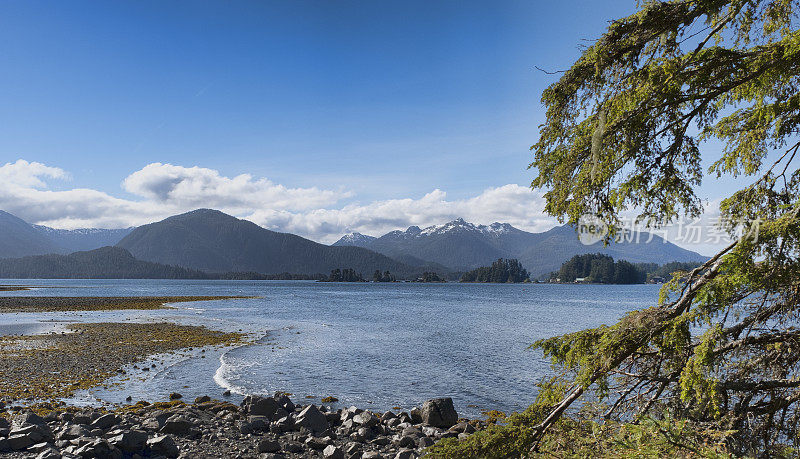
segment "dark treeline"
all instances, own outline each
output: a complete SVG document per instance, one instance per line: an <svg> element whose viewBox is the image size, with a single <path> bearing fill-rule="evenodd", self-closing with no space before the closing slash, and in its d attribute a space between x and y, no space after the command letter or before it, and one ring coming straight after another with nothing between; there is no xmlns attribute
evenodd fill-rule
<svg viewBox="0 0 800 459"><path fill-rule="evenodd" d="M648 281L656 279L669 282L674 272L688 272L700 265L698 262L671 262L663 265L658 265L654 263L643 263L635 265L646 272Z"/></svg>
<svg viewBox="0 0 800 459"><path fill-rule="evenodd" d="M624 260L620 260L615 262L613 258L607 255L597 253L593 254L576 255L562 265L559 271L551 274L551 279L557 279L561 282L573 282L581 278L587 282L609 284L631 284L644 283L650 280L668 280L674 271L687 271L696 267L699 263L689 263L673 262L660 266L653 263L634 264Z"/></svg>
<svg viewBox="0 0 800 459"><path fill-rule="evenodd" d="M481 267L463 274L459 282L498 283L519 283L529 280L529 273L517 259L501 259L496 260L490 267Z"/></svg>
<svg viewBox="0 0 800 459"><path fill-rule="evenodd" d="M380 270L376 270L373 274L373 282L395 282L396 280L395 276L388 271L383 272L383 274Z"/></svg>
<svg viewBox="0 0 800 459"><path fill-rule="evenodd" d="M446 282L446 280L440 277L437 273L433 272L430 272L426 271L415 281L420 282Z"/></svg>
<svg viewBox="0 0 800 459"><path fill-rule="evenodd" d="M277 274L265 274L254 272L230 272L226 273L220 274L214 278L225 280L321 280L327 277L323 274L319 273L314 275L290 273L286 272Z"/></svg>
<svg viewBox="0 0 800 459"><path fill-rule="evenodd" d="M208 279L213 277L205 272L180 267L142 261L134 258L127 250L115 247L105 247L95 250L75 253L68 255L60 255L56 254L33 256L11 259L0 259L0 278L51 278L76 279L85 278L110 279L119 278L142 279Z"/></svg>
<svg viewBox="0 0 800 459"><path fill-rule="evenodd" d="M366 282L361 273L357 273L354 269L350 268L346 268L342 269L337 268L337 269L332 270L330 276L320 280L323 282Z"/></svg>

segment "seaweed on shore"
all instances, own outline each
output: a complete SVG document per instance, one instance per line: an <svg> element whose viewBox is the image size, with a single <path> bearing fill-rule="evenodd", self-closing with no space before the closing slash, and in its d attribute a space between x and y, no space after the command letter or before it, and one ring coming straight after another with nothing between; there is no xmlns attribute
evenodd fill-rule
<svg viewBox="0 0 800 459"><path fill-rule="evenodd" d="M69 326L73 333L50 335L16 336L0 337L0 399L11 400L52 400L73 395L76 391L101 386L104 381L118 374L125 365L139 363L154 354L207 346L224 346L240 342L245 336L239 333L226 333L197 326L190 326L167 323L92 323L88 324L73 324Z"/></svg>

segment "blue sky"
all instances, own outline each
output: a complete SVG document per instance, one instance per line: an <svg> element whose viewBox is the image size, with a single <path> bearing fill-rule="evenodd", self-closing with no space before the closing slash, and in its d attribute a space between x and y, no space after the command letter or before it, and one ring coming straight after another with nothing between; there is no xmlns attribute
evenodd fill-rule
<svg viewBox="0 0 800 459"><path fill-rule="evenodd" d="M155 1L72 2L6 1L0 7L0 166L7 164L6 185L0 184L0 205L28 220L64 227L93 226L112 227L139 224L207 202L270 228L291 231L327 242L350 230L375 233L415 224L434 224L457 214L484 224L499 219L533 231L554 224L542 215L540 199L522 192L534 174L526 169L544 111L539 101L541 91L557 77L535 69L564 70L580 55L579 46L600 35L611 19L634 12L635 1L360 1L159 2ZM226 201L224 193L249 193L254 199ZM705 194L716 197L713 183Z"/></svg>

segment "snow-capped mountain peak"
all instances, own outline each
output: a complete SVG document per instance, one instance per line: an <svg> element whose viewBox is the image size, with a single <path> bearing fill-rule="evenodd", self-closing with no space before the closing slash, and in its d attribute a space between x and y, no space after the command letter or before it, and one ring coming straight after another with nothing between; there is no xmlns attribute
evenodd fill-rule
<svg viewBox="0 0 800 459"><path fill-rule="evenodd" d="M376 239L375 237L367 235L362 234L358 232L355 232L344 235L333 245L351 246L361 246L365 244L368 244Z"/></svg>

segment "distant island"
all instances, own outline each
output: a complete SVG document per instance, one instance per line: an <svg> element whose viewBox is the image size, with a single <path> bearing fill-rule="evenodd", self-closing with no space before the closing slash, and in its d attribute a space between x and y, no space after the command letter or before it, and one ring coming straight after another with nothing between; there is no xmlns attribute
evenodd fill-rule
<svg viewBox="0 0 800 459"><path fill-rule="evenodd" d="M332 270L330 275L318 281L322 282L366 282L361 273L357 273L354 269L350 268L341 269L337 268Z"/></svg>
<svg viewBox="0 0 800 459"><path fill-rule="evenodd" d="M415 282L430 283L442 283L447 282L446 279L441 278L436 272L429 272L427 271L422 274L422 276L418 278Z"/></svg>
<svg viewBox="0 0 800 459"><path fill-rule="evenodd" d="M587 283L610 284L628 284L661 283L669 280L673 272L680 271L689 271L697 267L700 263L688 262L672 262L661 265L653 263L642 263L634 264L624 260L615 261L612 257L599 253L594 254L576 255L562 265L559 271L551 273L549 282L558 283Z"/></svg>
<svg viewBox="0 0 800 459"><path fill-rule="evenodd" d="M481 267L471 271L467 272L461 277L460 282L487 283L518 283L530 281L528 272L517 259L501 259L496 260L490 267Z"/></svg>

